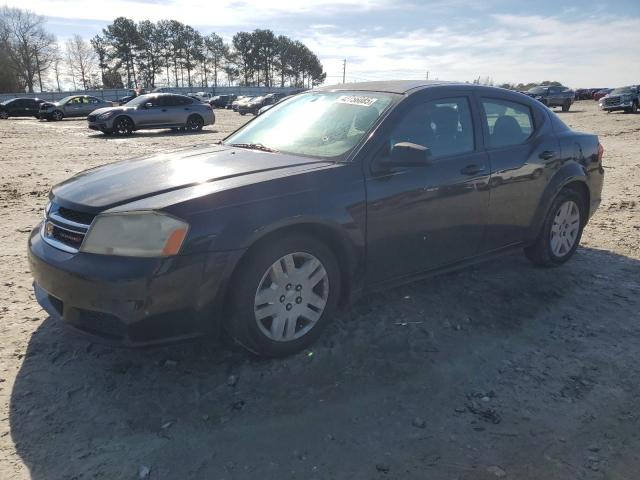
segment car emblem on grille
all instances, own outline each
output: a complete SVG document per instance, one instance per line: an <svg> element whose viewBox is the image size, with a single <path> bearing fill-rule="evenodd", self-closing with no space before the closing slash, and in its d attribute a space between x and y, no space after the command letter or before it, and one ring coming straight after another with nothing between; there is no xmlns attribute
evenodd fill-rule
<svg viewBox="0 0 640 480"><path fill-rule="evenodd" d="M48 238L49 237L53 236L54 230L54 225L50 222L46 222L45 227L45 234Z"/></svg>

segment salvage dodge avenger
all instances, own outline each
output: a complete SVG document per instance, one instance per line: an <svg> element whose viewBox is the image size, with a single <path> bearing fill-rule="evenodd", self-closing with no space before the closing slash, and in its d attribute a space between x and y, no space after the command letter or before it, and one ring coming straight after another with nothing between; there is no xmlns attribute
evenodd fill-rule
<svg viewBox="0 0 640 480"><path fill-rule="evenodd" d="M290 355L312 344L337 310L357 293L467 265L518 246L536 265L555 266L567 261L576 251L585 225L600 203L603 182L602 147L595 135L571 131L554 113L532 98L497 88L440 82L393 81L343 85L318 89L281 102L216 145L191 148L110 164L81 173L52 188L43 222L30 234L29 255L37 299L50 316L116 345L140 346L184 339L225 329L236 341L255 353L270 356Z"/></svg>

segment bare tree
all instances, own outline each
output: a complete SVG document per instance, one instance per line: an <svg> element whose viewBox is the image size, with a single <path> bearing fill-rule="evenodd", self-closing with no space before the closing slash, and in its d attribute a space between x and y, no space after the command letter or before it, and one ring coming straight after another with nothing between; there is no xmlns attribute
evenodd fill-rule
<svg viewBox="0 0 640 480"><path fill-rule="evenodd" d="M92 75L95 75L96 63L96 55L90 43L84 40L83 38L76 34L66 42L66 48L67 60L70 74L74 77L74 84L76 79L80 82L85 90L89 88Z"/></svg>
<svg viewBox="0 0 640 480"><path fill-rule="evenodd" d="M29 92L34 92L34 84L37 78L41 91L43 88L42 79L45 72L50 68L53 57L53 52L56 41L54 36L44 30L44 18L30 11L6 7L0 8L0 18L9 35L8 44L8 55L17 74L25 82Z"/></svg>
<svg viewBox="0 0 640 480"><path fill-rule="evenodd" d="M57 91L60 92L62 91L61 86L60 79L61 81L62 68L64 60L62 54L60 50L59 45L56 45L52 62L52 66L54 77L56 84Z"/></svg>

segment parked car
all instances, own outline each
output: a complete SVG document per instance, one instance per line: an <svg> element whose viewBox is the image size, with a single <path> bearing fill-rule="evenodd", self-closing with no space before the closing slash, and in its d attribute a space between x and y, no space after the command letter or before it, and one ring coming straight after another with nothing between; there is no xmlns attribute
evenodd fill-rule
<svg viewBox="0 0 640 480"><path fill-rule="evenodd" d="M231 108L232 108L234 112L238 112L239 110L240 105L250 102L255 97L247 96L241 96L233 102L232 101Z"/></svg>
<svg viewBox="0 0 640 480"><path fill-rule="evenodd" d="M294 95L289 95L278 99L275 103L265 105L259 109L257 115L261 115L262 114L271 108L278 103L283 101L289 98ZM282 94L277 94L280 95Z"/></svg>
<svg viewBox="0 0 640 480"><path fill-rule="evenodd" d="M263 96L255 97L250 101L246 103L240 103L238 106L238 112L243 115L250 113L256 115L258 115L260 109L266 106L272 105L276 103L285 96L284 94L276 93L271 93Z"/></svg>
<svg viewBox="0 0 640 480"><path fill-rule="evenodd" d="M138 95L135 91L131 93L130 94L120 98L114 102L118 104L119 105L124 105L138 96Z"/></svg>
<svg viewBox="0 0 640 480"><path fill-rule="evenodd" d="M198 92L194 93L189 93L186 95L197 100L201 102L205 102L207 103L211 100L212 96L210 93L204 92Z"/></svg>
<svg viewBox="0 0 640 480"><path fill-rule="evenodd" d="M609 112L616 111L624 111L628 113L637 113L640 105L640 87L636 85L613 89L610 93L599 100L599 106L601 110Z"/></svg>
<svg viewBox="0 0 640 480"><path fill-rule="evenodd" d="M562 112L568 112L574 100L575 92L567 87L561 86L538 86L527 91L526 94L539 101L550 108L555 107L562 107Z"/></svg>
<svg viewBox="0 0 640 480"><path fill-rule="evenodd" d="M44 101L36 98L15 98L0 102L0 119L6 119L10 117L32 117L39 118L38 114L40 106Z"/></svg>
<svg viewBox="0 0 640 480"><path fill-rule="evenodd" d="M606 88L608 89L602 89L598 91L593 94L593 99L597 101L598 101L602 98L610 93L613 89Z"/></svg>
<svg viewBox="0 0 640 480"><path fill-rule="evenodd" d="M87 118L89 128L100 131L106 134L131 135L135 130L146 129L165 128L184 129L190 131L201 131L203 126L214 124L215 118L211 106L184 95L161 93L154 93L139 96L123 106L102 108L91 113Z"/></svg>
<svg viewBox="0 0 640 480"><path fill-rule="evenodd" d="M37 299L50 316L116 345L142 346L189 338L224 328L243 346L261 355L283 356L308 347L332 318L338 306L362 292L475 263L519 247L537 265L556 266L568 261L576 251L585 225L600 203L603 183L602 147L596 135L572 131L550 110L529 97L502 89L468 84L392 81L332 86L306 92L277 105L227 137L220 145L196 147L90 169L52 188L44 220L31 233L27 250Z"/></svg>
<svg viewBox="0 0 640 480"><path fill-rule="evenodd" d="M232 94L228 95L221 95L215 96L209 101L210 105L214 108L227 108L232 102L236 100L237 96Z"/></svg>
<svg viewBox="0 0 640 480"><path fill-rule="evenodd" d="M72 95L64 98L56 102L43 102L40 106L39 115L41 119L45 119L49 121L59 121L66 117L85 117L94 110L106 107L111 107L113 103L88 95Z"/></svg>

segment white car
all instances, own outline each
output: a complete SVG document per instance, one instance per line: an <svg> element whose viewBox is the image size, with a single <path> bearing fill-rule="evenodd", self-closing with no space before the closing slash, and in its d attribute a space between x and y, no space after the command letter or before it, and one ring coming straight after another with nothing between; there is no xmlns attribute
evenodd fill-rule
<svg viewBox="0 0 640 480"><path fill-rule="evenodd" d="M195 92L197 93L192 93L186 94L190 97L198 100L204 103L208 103L212 97L212 93L202 92Z"/></svg>

